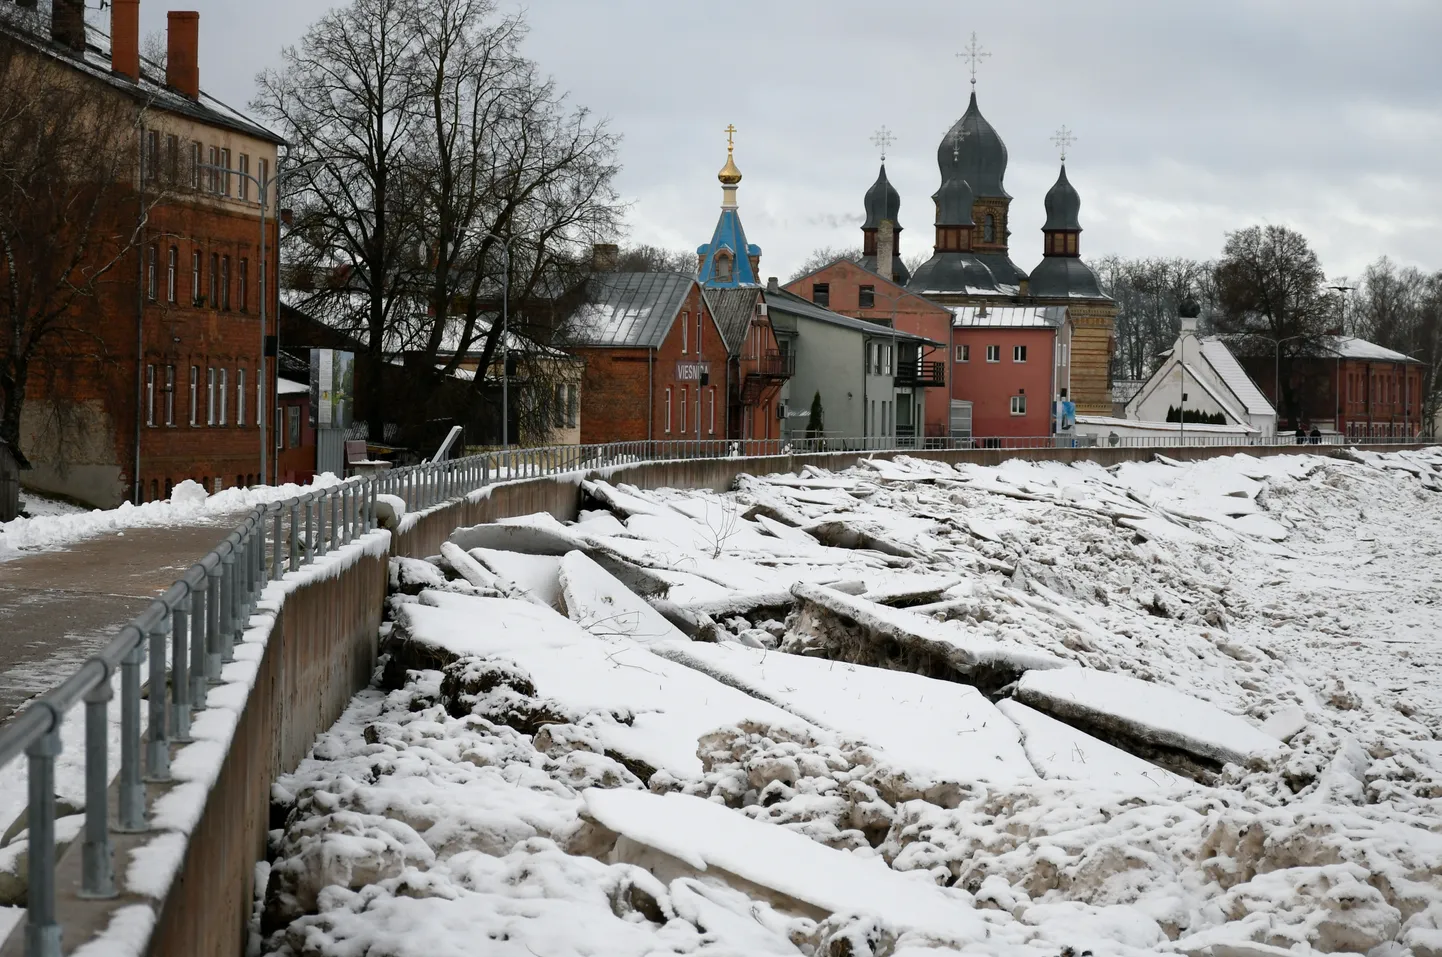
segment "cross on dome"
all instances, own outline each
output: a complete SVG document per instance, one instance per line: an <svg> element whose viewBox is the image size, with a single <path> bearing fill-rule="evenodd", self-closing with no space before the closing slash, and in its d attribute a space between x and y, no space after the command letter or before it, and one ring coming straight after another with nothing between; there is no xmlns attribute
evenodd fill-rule
<svg viewBox="0 0 1442 957"><path fill-rule="evenodd" d="M1065 163L1067 153L1069 146L1076 142L1076 137L1064 124L1057 133L1052 137L1052 143L1059 148L1061 161Z"/></svg>
<svg viewBox="0 0 1442 957"><path fill-rule="evenodd" d="M891 144L895 143L895 137L884 124L871 138L871 142L879 148L881 161L885 162L887 150Z"/></svg>
<svg viewBox="0 0 1442 957"><path fill-rule="evenodd" d="M728 126L723 132L727 133L728 141L728 152L734 151L734 133L738 131L734 124L728 124Z"/></svg>
<svg viewBox="0 0 1442 957"><path fill-rule="evenodd" d="M991 53L985 50L979 43L976 32L972 32L969 45L960 52L956 56L969 62L970 74L970 81L973 88L976 84L977 71L984 61L991 57Z"/></svg>

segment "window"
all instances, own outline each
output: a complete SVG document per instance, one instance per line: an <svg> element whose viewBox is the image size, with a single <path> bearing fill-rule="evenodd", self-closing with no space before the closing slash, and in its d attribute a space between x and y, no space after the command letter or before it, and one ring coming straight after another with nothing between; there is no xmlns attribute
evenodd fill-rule
<svg viewBox="0 0 1442 957"><path fill-rule="evenodd" d="M205 178L206 190L211 193L219 192L220 178L217 172L213 167L218 166L219 152L217 148L212 146L207 149L207 168L205 172Z"/></svg>
<svg viewBox="0 0 1442 957"><path fill-rule="evenodd" d="M1078 250L1077 242L1078 238L1075 233L1070 233L1066 235L1066 250L1068 254L1076 254Z"/></svg>
<svg viewBox="0 0 1442 957"><path fill-rule="evenodd" d="M165 426L175 426L174 411L175 366L171 364L166 366L166 378L164 386Z"/></svg>
<svg viewBox="0 0 1442 957"><path fill-rule="evenodd" d="M207 305L211 308L215 308L219 306L218 285L219 267L220 257L218 253L212 253L210 259L209 293Z"/></svg>
<svg viewBox="0 0 1442 957"><path fill-rule="evenodd" d="M145 385L146 395L146 419L147 425L152 427L156 425L155 414L156 369L154 364L147 364Z"/></svg>
<svg viewBox="0 0 1442 957"><path fill-rule="evenodd" d="M1069 343L1062 344L1062 366L1069 366L1069 353L1070 347Z"/></svg>
<svg viewBox="0 0 1442 957"><path fill-rule="evenodd" d="M246 423L246 371L243 367L237 370L236 405L236 425L243 428Z"/></svg>
<svg viewBox="0 0 1442 957"><path fill-rule="evenodd" d="M241 153L238 158L238 172L244 175L237 177L238 181L239 199L248 201L250 193L250 182L247 176L250 171L250 158L248 154Z"/></svg>
<svg viewBox="0 0 1442 957"><path fill-rule="evenodd" d="M293 449L301 447L302 441L300 406L293 404L286 407L286 413L288 437L287 439L288 447Z"/></svg>
<svg viewBox="0 0 1442 957"><path fill-rule="evenodd" d="M566 424L568 428L576 428L578 424L578 400L579 386L571 383L568 387L567 401Z"/></svg>
<svg viewBox="0 0 1442 957"><path fill-rule="evenodd" d="M678 430L682 435L686 434L687 428L687 410L689 399L689 387L683 386L680 393L679 426Z"/></svg>
<svg viewBox="0 0 1442 957"><path fill-rule="evenodd" d="M956 352L955 361L959 363L964 363L969 362L969 345L956 345Z"/></svg>
<svg viewBox="0 0 1442 957"><path fill-rule="evenodd" d="M865 309L873 308L875 300L875 289L874 285L863 285L859 287L858 300L858 307Z"/></svg>
<svg viewBox="0 0 1442 957"><path fill-rule="evenodd" d="M1010 398L1010 414L1016 416L1026 415L1026 395L1017 395Z"/></svg>
<svg viewBox="0 0 1442 957"><path fill-rule="evenodd" d="M221 293L221 308L229 311L231 304L230 261L229 255L224 255L221 259L220 281Z"/></svg>
<svg viewBox="0 0 1442 957"><path fill-rule="evenodd" d="M726 283L732 282L734 274L732 260L729 255L722 253L718 253L715 258L715 281Z"/></svg>
<svg viewBox="0 0 1442 957"><path fill-rule="evenodd" d="M220 152L220 165L225 168L226 172L222 174L219 188L219 192L227 196L231 195L232 178L230 174L231 150L223 148Z"/></svg>
<svg viewBox="0 0 1442 957"><path fill-rule="evenodd" d="M193 252L192 257L192 305L199 306L202 298L202 255L198 250Z"/></svg>
<svg viewBox="0 0 1442 957"><path fill-rule="evenodd" d="M1013 349L1013 362L1020 363L1026 362L1027 354L1027 347L1024 345L1016 345Z"/></svg>
<svg viewBox="0 0 1442 957"><path fill-rule="evenodd" d="M227 423L228 415L228 370L223 368L219 370L218 387L218 424L224 427Z"/></svg>
<svg viewBox="0 0 1442 957"><path fill-rule="evenodd" d="M996 222L994 214L988 214L984 217L983 234L984 241L989 243L995 242L996 236Z"/></svg>
<svg viewBox="0 0 1442 957"><path fill-rule="evenodd" d="M829 283L813 283L812 288L812 300L814 304L824 307L829 307Z"/></svg>
<svg viewBox="0 0 1442 957"><path fill-rule="evenodd" d="M248 312L248 258L242 257L239 261L239 308L241 312Z"/></svg>
<svg viewBox="0 0 1442 957"><path fill-rule="evenodd" d="M158 272L158 246L152 245L148 248L147 261L147 298L152 301L157 300L159 293L158 285L159 281Z"/></svg>
<svg viewBox="0 0 1442 957"><path fill-rule="evenodd" d="M190 369L189 398L189 423L193 427L198 425L198 395L199 367L191 364Z"/></svg>
<svg viewBox="0 0 1442 957"><path fill-rule="evenodd" d="M889 418L889 401L883 400L881 404L881 421L880 425L882 434L888 434L889 430L888 424Z"/></svg>
<svg viewBox="0 0 1442 957"><path fill-rule="evenodd" d="M689 349L689 313L683 312L681 318L681 330L682 334L681 341L682 346L681 351L683 355L688 353Z"/></svg>
<svg viewBox="0 0 1442 957"><path fill-rule="evenodd" d="M191 145L191 158L190 185L193 190L200 191L201 185L202 145L197 141L193 141Z"/></svg>
<svg viewBox="0 0 1442 957"><path fill-rule="evenodd" d="M206 424L213 426L216 421L216 369L210 366L207 370L207 383Z"/></svg>
<svg viewBox="0 0 1442 957"><path fill-rule="evenodd" d="M166 287L166 301L173 304L177 301L178 248L172 245L168 251Z"/></svg>
<svg viewBox="0 0 1442 957"><path fill-rule="evenodd" d="M161 168L160 143L160 132L153 129L146 131L144 159L144 178L148 181L158 181Z"/></svg>
<svg viewBox="0 0 1442 957"><path fill-rule="evenodd" d="M282 450L285 448L284 415L284 410L280 408L275 408L274 434L275 450Z"/></svg>
<svg viewBox="0 0 1442 957"><path fill-rule="evenodd" d="M563 384L557 384L554 389L554 400L552 412L552 420L554 428L563 428L565 424L565 407L567 386Z"/></svg>
<svg viewBox="0 0 1442 957"><path fill-rule="evenodd" d="M264 186L259 192L259 200L262 205L266 205L269 197L269 188L268 161L263 158L257 160L257 178Z"/></svg>
<svg viewBox="0 0 1442 957"><path fill-rule="evenodd" d="M886 375L892 374L893 370L892 357L893 359L893 348L891 344L884 344L882 350L883 363L882 367L881 374Z"/></svg>
<svg viewBox="0 0 1442 957"><path fill-rule="evenodd" d="M713 386L708 389L709 414L708 423L708 434L715 434L715 396L716 388Z"/></svg>
<svg viewBox="0 0 1442 957"><path fill-rule="evenodd" d="M180 157L180 151L178 137L169 133L166 137L166 152L165 159L167 174L166 178L168 185L175 187L180 185L180 173L179 169Z"/></svg>
<svg viewBox="0 0 1442 957"><path fill-rule="evenodd" d="M669 434L672 430L672 387L668 386L665 390L664 403L664 431Z"/></svg>
<svg viewBox="0 0 1442 957"><path fill-rule="evenodd" d="M986 362L1000 362L1000 345L988 345L986 348Z"/></svg>

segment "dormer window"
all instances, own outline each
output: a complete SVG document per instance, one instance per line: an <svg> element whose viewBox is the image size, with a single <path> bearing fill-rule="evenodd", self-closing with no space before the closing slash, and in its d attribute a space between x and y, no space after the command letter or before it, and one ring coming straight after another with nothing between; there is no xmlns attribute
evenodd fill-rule
<svg viewBox="0 0 1442 957"><path fill-rule="evenodd" d="M715 278L717 282L728 283L733 281L733 266L731 257L727 254L723 253L718 253L715 258Z"/></svg>
<svg viewBox="0 0 1442 957"><path fill-rule="evenodd" d="M988 214L984 217L983 236L984 241L989 243L995 242L996 232L996 223L994 214Z"/></svg>

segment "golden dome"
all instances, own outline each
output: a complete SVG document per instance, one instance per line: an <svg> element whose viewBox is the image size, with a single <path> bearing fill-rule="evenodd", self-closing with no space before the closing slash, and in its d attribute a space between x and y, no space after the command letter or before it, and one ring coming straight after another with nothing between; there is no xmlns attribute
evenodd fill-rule
<svg viewBox="0 0 1442 957"><path fill-rule="evenodd" d="M728 156L725 164L718 174L718 179L723 186L735 186L739 184L742 179L742 173L736 165L731 150L728 148Z"/></svg>

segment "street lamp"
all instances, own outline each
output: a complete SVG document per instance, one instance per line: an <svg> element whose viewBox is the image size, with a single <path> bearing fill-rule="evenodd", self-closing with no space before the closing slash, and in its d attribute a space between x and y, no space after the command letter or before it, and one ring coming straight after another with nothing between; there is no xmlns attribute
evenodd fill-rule
<svg viewBox="0 0 1442 957"><path fill-rule="evenodd" d="M1276 339L1268 339L1274 343L1274 398L1277 407L1275 411L1280 422L1281 395L1280 390L1280 346L1286 342L1308 338L1304 334ZM1298 427L1302 426L1299 420Z"/></svg>
<svg viewBox="0 0 1442 957"><path fill-rule="evenodd" d="M1343 425L1341 407L1342 382L1340 370L1341 349L1335 348L1335 383L1334 387L1335 401L1334 426L1340 438L1343 431ZM1328 287L1340 294L1339 309L1341 316L1341 323L1339 330L1345 334L1347 293L1351 292L1355 287L1339 283Z"/></svg>
<svg viewBox="0 0 1442 957"><path fill-rule="evenodd" d="M259 420L260 450L260 484L267 484L267 420L271 416L265 402L265 351L267 308L267 284L268 274L266 216L268 208L268 181L263 181L250 173L214 164L198 164L198 168L226 176L235 175L256 184L259 196L260 218L260 349L258 375L257 416Z"/></svg>
<svg viewBox="0 0 1442 957"><path fill-rule="evenodd" d="M1200 314L1200 305L1189 292L1179 305L1180 328L1178 344L1179 360L1178 366L1181 380L1181 396L1179 410L1179 438L1184 445L1185 425L1186 379L1186 361L1185 344L1187 338L1196 338L1196 330L1197 320Z"/></svg>

